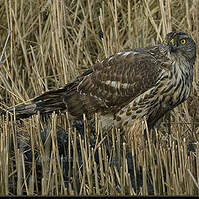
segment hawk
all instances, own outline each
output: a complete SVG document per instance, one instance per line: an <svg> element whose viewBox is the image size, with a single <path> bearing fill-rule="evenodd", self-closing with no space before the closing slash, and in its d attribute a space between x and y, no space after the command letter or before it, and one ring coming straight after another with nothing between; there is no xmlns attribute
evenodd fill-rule
<svg viewBox="0 0 199 199"><path fill-rule="evenodd" d="M95 64L89 69L81 75L60 89L49 91L35 98L31 104L23 106L16 106L15 111L17 118L25 118L37 113L38 111L42 114L47 114L57 110L67 111L72 118L76 120L81 119L83 114L89 116L97 112L103 118L110 118L118 126L122 126L131 125L134 120L140 118L146 118L149 129L153 128L156 123L168 112L186 100L189 96L192 89L193 72L193 68L196 58L196 45L193 39L187 34L183 32L171 32L166 35L165 41L161 44L150 47L142 48L137 48L133 50L119 52ZM8 109L9 112L14 109Z"/></svg>

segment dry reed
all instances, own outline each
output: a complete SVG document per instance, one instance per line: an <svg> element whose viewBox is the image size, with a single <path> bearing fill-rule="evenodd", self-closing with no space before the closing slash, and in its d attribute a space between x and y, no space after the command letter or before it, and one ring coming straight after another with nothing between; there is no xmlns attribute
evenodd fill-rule
<svg viewBox="0 0 199 199"><path fill-rule="evenodd" d="M131 142L117 129L113 129L109 132L102 130L97 118L93 128L85 118L83 123L76 124L76 128L69 122L67 114L53 114L44 121L39 114L28 119L17 121L13 115L8 122L5 116L0 118L0 195L7 195L158 195L199 195L199 146L198 142L199 126L199 103L198 96L199 80L198 61L197 57L194 74L193 94L189 100L175 109L171 114L169 130L166 119L159 131L148 134L147 140L143 138L143 122L131 129ZM161 42L168 31L175 30L181 30L190 33L198 44L199 42L199 2L195 0L180 1L176 0L112 0L108 1L94 0L53 1L45 0L41 1L25 0L2 0L0 4L0 33L1 37L0 44L0 107L4 108L22 103L27 103L34 97L48 90L61 87L94 63L121 50L145 46Z"/></svg>

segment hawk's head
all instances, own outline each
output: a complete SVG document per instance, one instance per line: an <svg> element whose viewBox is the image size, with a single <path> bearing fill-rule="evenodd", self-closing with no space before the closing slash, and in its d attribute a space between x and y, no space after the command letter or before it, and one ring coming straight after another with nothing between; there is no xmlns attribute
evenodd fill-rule
<svg viewBox="0 0 199 199"><path fill-rule="evenodd" d="M175 53L183 56L187 58L190 63L194 64L196 56L196 45L194 40L187 34L183 32L171 32L167 34L164 43L169 46L170 53Z"/></svg>

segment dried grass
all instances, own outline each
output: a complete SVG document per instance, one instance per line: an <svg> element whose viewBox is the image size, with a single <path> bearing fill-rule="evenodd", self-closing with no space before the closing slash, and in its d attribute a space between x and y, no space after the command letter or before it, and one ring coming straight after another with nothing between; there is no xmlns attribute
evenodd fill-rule
<svg viewBox="0 0 199 199"><path fill-rule="evenodd" d="M84 125L76 129L69 122L65 114L53 114L44 122L39 114L31 118L17 122L13 116L9 122L1 116L0 139L0 195L7 195L158 195L199 195L199 150L198 137L199 131L198 96L199 80L198 61L197 57L194 74L193 94L189 100L175 109L171 114L169 127L167 119L158 131L147 135L147 139L144 139L143 127L144 123L136 123L129 136L124 136L118 129L112 129L111 132L103 131L97 121L93 130L85 118ZM167 32L174 30L181 30L190 33L198 44L199 42L199 18L198 14L199 2L194 0L177 1L165 0L121 0L109 1L93 0L53 1L45 0L41 1L25 0L2 0L0 4L0 33L1 37L0 44L0 84L1 88L0 95L0 107L4 108L22 103L27 103L34 97L48 90L61 87L95 62L124 49L147 46L162 41Z"/></svg>

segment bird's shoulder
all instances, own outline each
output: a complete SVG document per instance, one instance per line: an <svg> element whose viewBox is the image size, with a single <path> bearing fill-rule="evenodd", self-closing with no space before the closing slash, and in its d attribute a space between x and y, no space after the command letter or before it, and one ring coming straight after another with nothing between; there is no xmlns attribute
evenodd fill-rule
<svg viewBox="0 0 199 199"><path fill-rule="evenodd" d="M117 90L120 85L129 89L133 84L135 87L139 85L141 86L145 83L150 82L149 86L153 84L157 78L158 74L163 70L168 70L171 63L170 59L166 55L167 51L160 45L144 48L135 48L134 50L122 51L115 54L93 65L92 69L84 73L77 78L82 81L80 81L78 87L78 91L86 92L90 88L89 84L95 84L99 86L102 84L105 84L113 87L117 85Z"/></svg>
<svg viewBox="0 0 199 199"><path fill-rule="evenodd" d="M135 98L156 85L160 75L164 69L161 64L168 61L166 55L166 53L160 50L160 46L152 46L154 47L141 48L137 48L133 50L122 51L111 56L95 64L88 70L83 73L79 76L73 81L68 84L64 87L66 98L75 95L83 96L87 96L89 100L92 99L97 103L97 101L103 102L104 106L109 107L122 107Z"/></svg>

